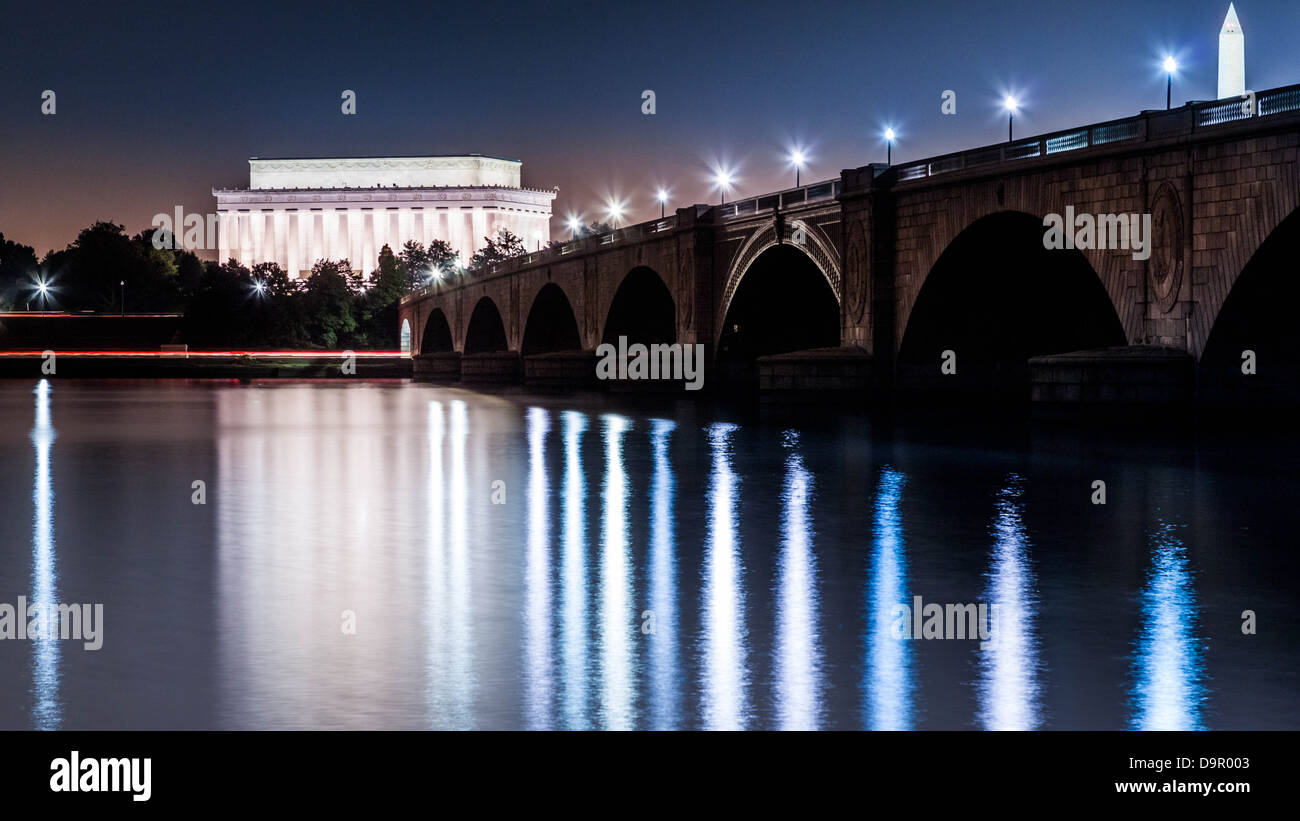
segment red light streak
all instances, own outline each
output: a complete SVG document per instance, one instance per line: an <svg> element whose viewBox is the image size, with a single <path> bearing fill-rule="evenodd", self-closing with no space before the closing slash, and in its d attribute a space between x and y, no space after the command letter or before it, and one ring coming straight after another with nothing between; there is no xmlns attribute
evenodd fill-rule
<svg viewBox="0 0 1300 821"><path fill-rule="evenodd" d="M387 358L398 357L409 358L410 354L399 350L383 351L256 351L243 350L221 351L167 351L145 350L76 350L60 351L51 348L56 355L64 357L125 357L148 358L232 358L240 357L263 358L326 359L340 359L350 355L359 358ZM34 350L0 350L0 357L28 357L41 358L45 352Z"/></svg>

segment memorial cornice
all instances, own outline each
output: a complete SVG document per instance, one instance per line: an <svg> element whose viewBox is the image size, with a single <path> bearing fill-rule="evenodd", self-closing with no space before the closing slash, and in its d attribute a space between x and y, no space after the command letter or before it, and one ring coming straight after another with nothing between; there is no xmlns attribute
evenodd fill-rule
<svg viewBox="0 0 1300 821"><path fill-rule="evenodd" d="M212 193L220 205L250 203L277 203L348 202L352 203L417 202L447 203L476 201L499 202L541 206L548 205L558 195L556 190L520 188L486 187L448 187L444 188L385 188L379 189L357 188L263 189L212 189Z"/></svg>
<svg viewBox="0 0 1300 821"><path fill-rule="evenodd" d="M374 169L457 170L487 167L513 170L522 165L522 161L470 155L447 157L385 157L363 158L250 158L250 164L256 163L260 171L287 171L320 170L325 171Z"/></svg>

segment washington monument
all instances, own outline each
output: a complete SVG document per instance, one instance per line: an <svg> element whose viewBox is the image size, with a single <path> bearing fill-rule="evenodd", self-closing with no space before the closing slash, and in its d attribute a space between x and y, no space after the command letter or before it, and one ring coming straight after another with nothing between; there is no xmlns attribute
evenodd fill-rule
<svg viewBox="0 0 1300 821"><path fill-rule="evenodd" d="M1233 5L1231 3L1219 36L1218 99L1241 96L1245 93L1244 34Z"/></svg>

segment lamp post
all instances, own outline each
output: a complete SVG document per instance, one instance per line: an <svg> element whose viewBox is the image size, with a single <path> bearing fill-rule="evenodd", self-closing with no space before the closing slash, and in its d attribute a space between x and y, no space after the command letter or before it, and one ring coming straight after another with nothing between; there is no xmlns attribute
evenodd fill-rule
<svg viewBox="0 0 1300 821"><path fill-rule="evenodd" d="M725 196L727 188L732 184L732 179L728 171L719 171L715 177L715 184L719 187L721 199L720 204L725 205Z"/></svg>
<svg viewBox="0 0 1300 821"><path fill-rule="evenodd" d="M606 207L606 215L608 220L610 220L612 227L616 229L620 227L619 224L624 216L625 208L622 202L615 200L611 200Z"/></svg>
<svg viewBox="0 0 1300 821"><path fill-rule="evenodd" d="M895 131L891 128L885 128L884 137L887 143L887 165L892 165L892 144L895 139L896 135Z"/></svg>
<svg viewBox="0 0 1300 821"><path fill-rule="evenodd" d="M1018 107L1018 102L1014 96L1008 95L1004 98L1003 104L1008 113L1008 141L1013 141L1013 125L1014 115Z"/></svg>
<svg viewBox="0 0 1300 821"><path fill-rule="evenodd" d="M124 317L124 305L125 301L124 292L124 280L121 280L120 283L121 295L120 312L120 316Z"/></svg>
<svg viewBox="0 0 1300 821"><path fill-rule="evenodd" d="M800 188L800 175L802 168L806 162L806 157L801 150L795 149L790 156L790 162L794 165L796 173L796 188Z"/></svg>
<svg viewBox="0 0 1300 821"><path fill-rule="evenodd" d="M657 192L656 197L661 206L661 219L665 219L666 207L666 203L668 198L668 194L666 190L660 187Z"/></svg>
<svg viewBox="0 0 1300 821"><path fill-rule="evenodd" d="M47 349L49 348L48 337L48 326L46 314L48 313L48 284L43 280L38 280L37 288L41 303L41 308L42 316L38 319L41 332L42 347Z"/></svg>
<svg viewBox="0 0 1300 821"><path fill-rule="evenodd" d="M1178 67L1177 62L1172 56L1167 56L1163 62L1163 67L1167 75L1167 92L1166 109L1170 110L1171 106L1172 92L1172 76L1176 71Z"/></svg>

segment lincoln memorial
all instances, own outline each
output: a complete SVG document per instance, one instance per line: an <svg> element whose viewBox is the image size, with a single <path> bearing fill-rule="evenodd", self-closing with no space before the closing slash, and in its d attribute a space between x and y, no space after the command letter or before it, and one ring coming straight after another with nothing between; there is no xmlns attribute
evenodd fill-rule
<svg viewBox="0 0 1300 821"><path fill-rule="evenodd" d="M349 260L354 271L367 273L376 267L380 249L387 244L396 254L409 239L425 244L437 238L449 242L464 263L503 227L520 236L529 250L544 246L550 239L549 219L556 191L521 188L521 161L470 154L457 156L308 159L249 159L250 181L248 189L214 189L219 225L219 261L233 258L246 266L275 261L292 277L306 277L317 259Z"/></svg>

